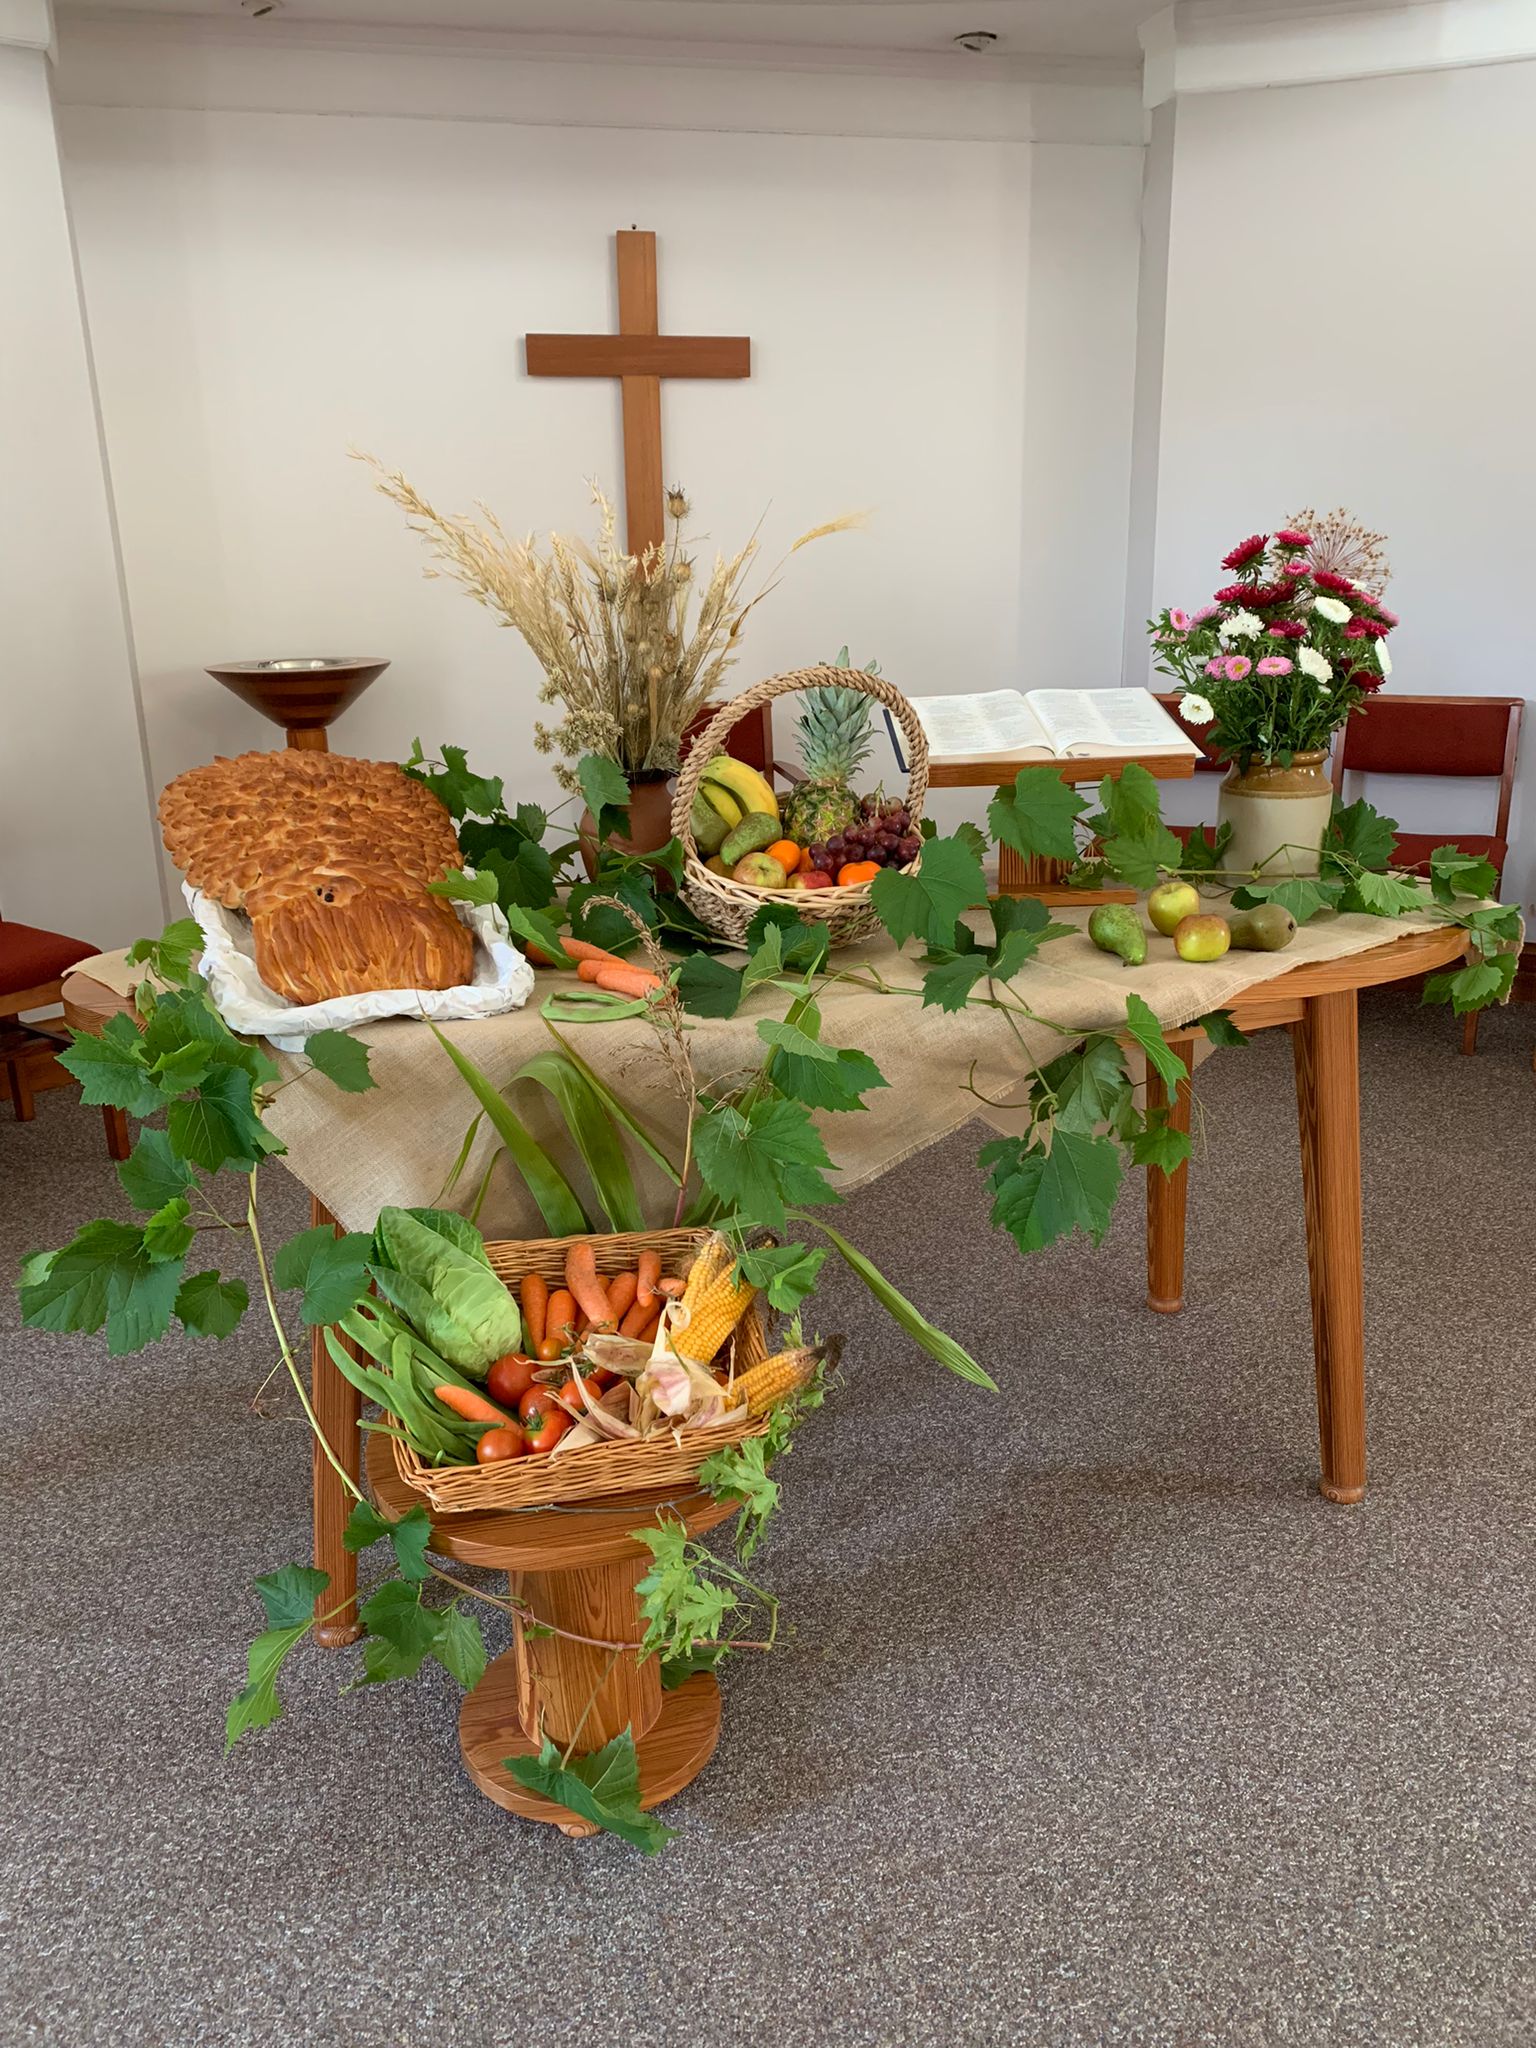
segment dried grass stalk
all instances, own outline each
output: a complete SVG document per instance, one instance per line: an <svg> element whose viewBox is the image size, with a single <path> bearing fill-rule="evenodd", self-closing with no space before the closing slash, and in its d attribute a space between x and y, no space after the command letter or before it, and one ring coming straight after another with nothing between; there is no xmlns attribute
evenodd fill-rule
<svg viewBox="0 0 1536 2048"><path fill-rule="evenodd" d="M667 492L670 539L633 557L618 546L615 509L595 482L591 487L600 522L595 545L575 536L551 534L543 553L532 536L513 542L485 506L477 507L483 521L437 511L404 477L367 455L357 454L375 473L376 487L402 510L433 556L427 576L446 576L523 637L545 673L539 701L563 707L557 723L535 723L535 748L565 757L554 770L564 788L576 789L572 762L588 752L607 756L630 777L677 770L682 736L714 695L738 655L742 625L752 609L776 584L778 570L753 596L744 587L760 546L756 533L730 558L719 555L702 583L681 532L690 509L682 491ZM789 549L863 523L858 514L818 525Z"/></svg>

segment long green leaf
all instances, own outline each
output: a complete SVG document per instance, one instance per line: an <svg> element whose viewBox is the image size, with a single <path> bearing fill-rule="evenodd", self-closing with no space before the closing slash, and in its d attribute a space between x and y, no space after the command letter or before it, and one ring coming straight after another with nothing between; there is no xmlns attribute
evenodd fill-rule
<svg viewBox="0 0 1536 2048"><path fill-rule="evenodd" d="M512 1076L512 1084L529 1081L546 1089L555 1102L586 1167L600 1205L613 1232L639 1232L645 1228L645 1220L624 1149L603 1102L586 1079L563 1052L548 1050L534 1055Z"/></svg>
<svg viewBox="0 0 1536 2048"><path fill-rule="evenodd" d="M534 1139L481 1069L446 1038L434 1023L429 1026L475 1096L533 1196L551 1236L587 1234L594 1228L573 1189L553 1160Z"/></svg>
<svg viewBox="0 0 1536 2048"><path fill-rule="evenodd" d="M680 1180L679 1168L660 1147L659 1143L555 1026L546 1016L546 1024L565 1056L585 1078L610 1115L630 1133L652 1161L676 1186Z"/></svg>
<svg viewBox="0 0 1536 2048"><path fill-rule="evenodd" d="M868 1258L829 1224L804 1212L790 1212L796 1220L807 1222L824 1233L852 1272L861 1279L874 1297L925 1352L959 1377L991 1391L999 1391L994 1380L957 1341L931 1324L905 1296L881 1273Z"/></svg>

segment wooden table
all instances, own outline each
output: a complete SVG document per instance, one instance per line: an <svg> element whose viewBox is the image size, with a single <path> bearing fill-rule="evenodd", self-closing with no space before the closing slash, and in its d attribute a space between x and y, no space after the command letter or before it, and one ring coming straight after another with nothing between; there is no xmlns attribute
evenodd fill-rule
<svg viewBox="0 0 1536 2048"><path fill-rule="evenodd" d="M1233 1022L1245 1032L1284 1025L1292 1034L1302 1164L1321 1463L1320 1491L1333 1502L1357 1504L1365 1492L1364 1320L1357 998L1360 989L1412 978L1446 966L1463 956L1465 936L1450 926L1408 934L1366 953L1300 967L1271 981L1229 1006ZM1174 1313L1182 1307L1188 1164L1171 1175L1147 1171L1148 1305L1160 1313ZM1171 1107L1159 1076L1149 1071L1148 1107L1168 1107L1170 1124L1189 1130L1190 1081L1181 1082ZM1192 1070L1195 1031L1168 1033L1169 1044Z"/></svg>
<svg viewBox="0 0 1536 2048"><path fill-rule="evenodd" d="M651 1808L681 1789L707 1765L718 1741L721 1713L719 1686L711 1673L696 1673L670 1692L663 1692L657 1657L640 1662L630 1649L615 1654L615 1645L636 1645L643 1631L635 1589L654 1559L631 1532L664 1519L681 1520L691 1536L705 1532L735 1513L739 1504L696 1491L680 1494L664 1491L601 1498L560 1509L433 1514L432 1552L507 1573L510 1594L526 1603L536 1620L566 1633L526 1637L514 1621L512 1647L493 1662L460 1707L459 1736L466 1769L488 1798L525 1817L550 1822L572 1837L596 1834L598 1828L515 1781L502 1767L509 1756L539 1754L542 1736L585 1755L631 1728L639 1762L641 1807ZM367 1459L369 1486L382 1513L395 1520L423 1501L397 1474L386 1438L370 1440Z"/></svg>

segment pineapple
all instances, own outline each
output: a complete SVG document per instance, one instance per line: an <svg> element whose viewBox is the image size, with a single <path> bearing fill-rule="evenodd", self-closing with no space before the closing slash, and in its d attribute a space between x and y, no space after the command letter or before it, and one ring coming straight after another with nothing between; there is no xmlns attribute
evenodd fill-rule
<svg viewBox="0 0 1536 2048"><path fill-rule="evenodd" d="M844 832L859 817L859 803L851 788L853 776L868 755L873 701L858 689L829 685L803 692L797 727L801 758L807 777L782 804L782 820L787 835L803 846L815 845ZM849 651L844 646L834 666L849 668ZM867 664L868 673L878 673L878 663Z"/></svg>

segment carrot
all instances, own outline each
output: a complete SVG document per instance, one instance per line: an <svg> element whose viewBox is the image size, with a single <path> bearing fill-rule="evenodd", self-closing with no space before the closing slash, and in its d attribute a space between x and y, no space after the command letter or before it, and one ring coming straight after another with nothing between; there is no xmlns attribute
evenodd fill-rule
<svg viewBox="0 0 1536 2048"><path fill-rule="evenodd" d="M620 1334L629 1337L639 1337L648 1321L654 1319L656 1311L651 1305L643 1303L637 1299L622 1319L620 1326Z"/></svg>
<svg viewBox="0 0 1536 2048"><path fill-rule="evenodd" d="M520 1284L520 1298L523 1317L526 1348L533 1352L544 1338L549 1296L548 1284L540 1274L530 1273L523 1278Z"/></svg>
<svg viewBox="0 0 1536 2048"><path fill-rule="evenodd" d="M649 1322L638 1334L640 1341L647 1343L653 1343L659 1329L661 1313L658 1309Z"/></svg>
<svg viewBox="0 0 1536 2048"><path fill-rule="evenodd" d="M596 973L595 986L601 990L632 998L648 998L663 988L664 984L660 977L646 970L632 967L611 968L602 966Z"/></svg>
<svg viewBox="0 0 1536 2048"><path fill-rule="evenodd" d="M573 1297L592 1325L611 1328L612 1320L607 1289L597 1275L594 1248L589 1240L582 1240L568 1246L565 1263L566 1284Z"/></svg>
<svg viewBox="0 0 1536 2048"><path fill-rule="evenodd" d="M472 1390L449 1384L435 1386L436 1397L465 1421L476 1423L488 1423L498 1427L515 1426L517 1420Z"/></svg>
<svg viewBox="0 0 1536 2048"><path fill-rule="evenodd" d="M639 1255L636 1300L638 1304L649 1309L655 1298L661 1273L661 1254L654 1250L645 1250Z"/></svg>
<svg viewBox="0 0 1536 2048"><path fill-rule="evenodd" d="M573 1342L576 1331L577 1312L574 1298L567 1289L561 1288L552 1292L549 1298L545 1330L545 1341Z"/></svg>
<svg viewBox="0 0 1536 2048"><path fill-rule="evenodd" d="M664 1277L657 1282L657 1293L670 1299L680 1299L686 1291L687 1281L680 1277Z"/></svg>
<svg viewBox="0 0 1536 2048"><path fill-rule="evenodd" d="M576 961L589 960L619 964L622 957L589 942L566 936L561 939L562 949L569 958ZM537 965L550 966L554 964L550 957L534 944L528 943L523 948L528 958Z"/></svg>
<svg viewBox="0 0 1536 2048"><path fill-rule="evenodd" d="M617 1274L608 1282L609 1320L616 1325L620 1323L627 1312L635 1303L639 1280L634 1272Z"/></svg>

